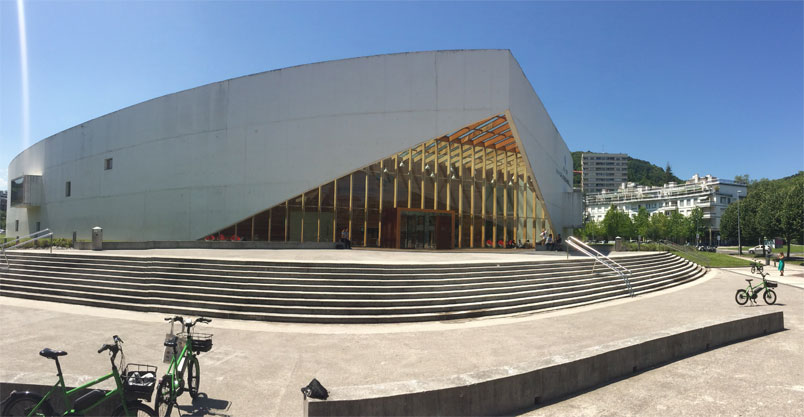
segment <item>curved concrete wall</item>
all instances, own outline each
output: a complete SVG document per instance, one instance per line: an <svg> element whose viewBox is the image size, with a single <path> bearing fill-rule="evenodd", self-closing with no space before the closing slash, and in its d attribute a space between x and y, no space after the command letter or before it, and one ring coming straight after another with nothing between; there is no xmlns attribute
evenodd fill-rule
<svg viewBox="0 0 804 417"><path fill-rule="evenodd" d="M105 115L47 138L22 152L9 164L9 179L25 175L42 175L45 189L41 207L8 209L9 236L23 235L35 229L37 222L64 237L77 230L79 238L89 238L91 226L103 226L105 240L194 240L325 182L428 139L447 134L473 122L509 110L518 128L523 149L546 201L553 227L560 231L572 222L560 208L572 189L559 176L570 153L513 56L506 50L424 52L374 56L304 65L223 81L160 97ZM104 159L113 158L113 169L104 171ZM71 196L65 197L65 182L71 181ZM14 230L15 220L19 220L19 231Z"/></svg>

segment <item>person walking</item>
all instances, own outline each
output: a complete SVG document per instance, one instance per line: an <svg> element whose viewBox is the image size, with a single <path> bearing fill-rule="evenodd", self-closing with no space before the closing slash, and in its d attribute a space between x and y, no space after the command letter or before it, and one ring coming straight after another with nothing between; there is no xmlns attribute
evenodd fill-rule
<svg viewBox="0 0 804 417"><path fill-rule="evenodd" d="M554 250L557 251L561 250L562 241L561 234L559 233L556 238L554 246Z"/></svg>
<svg viewBox="0 0 804 417"><path fill-rule="evenodd" d="M778 265L778 269L780 272L780 276L784 276L784 256L781 252L779 255Z"/></svg>

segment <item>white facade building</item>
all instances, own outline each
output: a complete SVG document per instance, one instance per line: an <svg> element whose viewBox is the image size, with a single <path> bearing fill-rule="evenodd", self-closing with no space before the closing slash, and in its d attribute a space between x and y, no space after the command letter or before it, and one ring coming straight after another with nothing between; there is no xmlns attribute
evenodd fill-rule
<svg viewBox="0 0 804 417"><path fill-rule="evenodd" d="M619 210L626 212L633 218L638 212L643 206L649 214L660 213L668 215L672 212L676 211L686 216L696 207L702 209L705 229L710 229L713 233L720 230L720 220L728 205L740 198L745 198L747 190L746 185L716 178L709 175L700 178L697 174L683 184L678 184L671 182L660 187L642 186L631 183L624 183L614 192L606 192L587 194L585 198L585 216L588 220L601 221L612 204Z"/></svg>
<svg viewBox="0 0 804 417"><path fill-rule="evenodd" d="M215 235L253 240L333 242L344 227L358 244L377 246L391 233L419 233L416 242L433 242L429 212L451 217L453 223L437 222L439 230L451 229L453 247L477 247L487 240L532 240L542 228L564 233L581 223L582 201L572 189L572 159L569 150L515 58L506 50L473 50L391 54L303 65L217 82L143 102L81 124L36 143L12 160L7 171L12 184L8 216L8 236L21 236L48 227L58 236L89 239L92 226L103 226L105 239L122 241L197 240ZM425 218L424 231L405 228L389 216L392 210L406 211L401 216Z"/></svg>

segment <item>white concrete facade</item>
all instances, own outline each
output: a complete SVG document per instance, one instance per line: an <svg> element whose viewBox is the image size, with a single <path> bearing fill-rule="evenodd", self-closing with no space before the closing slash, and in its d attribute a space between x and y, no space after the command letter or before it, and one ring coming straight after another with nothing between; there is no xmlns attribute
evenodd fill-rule
<svg viewBox="0 0 804 417"><path fill-rule="evenodd" d="M37 223L54 231L57 236L68 237L76 230L79 238L89 238L92 226L103 226L105 239L133 241L162 240L194 240L355 169L430 138L437 137L494 114L509 111L518 132L517 140L543 196L553 230L563 230L581 223L581 203L571 190L571 154L514 57L508 50L474 50L392 54L302 65L223 81L160 97L102 116L44 139L22 152L9 165L9 179L30 175L42 177L41 205L30 207L8 207L8 236L22 236L34 231ZM104 169L109 158L113 168Z"/></svg>

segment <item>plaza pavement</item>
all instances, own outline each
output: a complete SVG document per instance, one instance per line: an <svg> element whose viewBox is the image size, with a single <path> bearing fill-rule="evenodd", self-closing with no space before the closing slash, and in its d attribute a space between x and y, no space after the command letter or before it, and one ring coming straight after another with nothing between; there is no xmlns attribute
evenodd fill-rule
<svg viewBox="0 0 804 417"><path fill-rule="evenodd" d="M794 415L804 407L804 289L783 284L778 287L778 305L738 306L734 301L735 290L745 285L743 272L715 269L699 280L661 292L582 307L506 317L417 324L325 325L270 323L216 319L205 329L214 334L212 352L201 354L201 398L193 404L187 394L181 398L182 414L246 416L299 416L303 415L301 388L315 377L336 396L339 387L345 387L430 379L519 364L684 325L779 310L784 311L786 331L734 344L648 371L562 402L531 411L531 415ZM36 354L45 346L70 352L61 361L67 383L75 385L109 371L108 358L95 352L116 333L123 339L127 362L160 364L166 327L162 314L131 312L0 297L0 320L3 336L0 342L0 382L51 384L55 381L54 363ZM785 279L795 284L804 280L804 267L789 267ZM419 263L427 263L427 253L412 253ZM477 258L494 254L468 253L467 258ZM368 251L350 251L357 256L371 256ZM373 255L388 258L387 252ZM511 261L521 255L509 254Z"/></svg>

